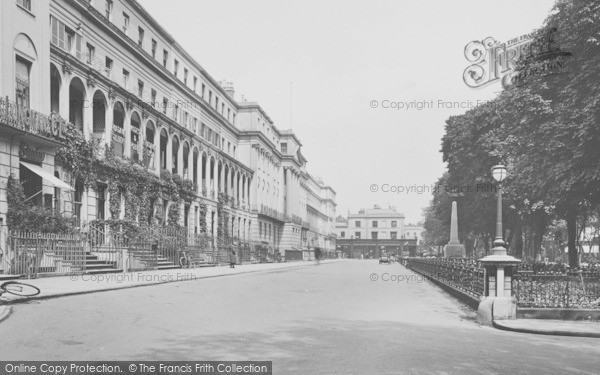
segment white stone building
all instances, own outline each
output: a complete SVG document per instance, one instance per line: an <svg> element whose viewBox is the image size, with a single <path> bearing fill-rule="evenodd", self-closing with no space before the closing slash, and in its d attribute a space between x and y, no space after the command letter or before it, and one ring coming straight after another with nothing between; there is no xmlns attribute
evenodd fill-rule
<svg viewBox="0 0 600 375"><path fill-rule="evenodd" d="M94 139L120 159L133 161L160 178L167 172L193 184L195 196L193 200L180 206L180 224L192 232L200 231L202 207L206 207L207 232L217 235L218 196L225 194L229 234L242 240L263 241L275 249L308 249L311 245L334 249L335 190L309 175L298 138L290 131L279 130L259 104L236 100L232 84L226 81L218 82L171 37L136 0L8 0L0 2L2 50L0 61L0 225L5 225L7 208L6 181L11 174L23 182L26 194L35 204L75 216L80 227L96 219L126 219L123 209L115 218L110 207L111 198L120 200L122 208L127 205L125 193L112 198L106 181L98 180L91 189L73 180L54 160L57 149L63 145L66 122L74 124L88 140ZM172 202L158 200L152 203L151 215L166 215Z"/></svg>

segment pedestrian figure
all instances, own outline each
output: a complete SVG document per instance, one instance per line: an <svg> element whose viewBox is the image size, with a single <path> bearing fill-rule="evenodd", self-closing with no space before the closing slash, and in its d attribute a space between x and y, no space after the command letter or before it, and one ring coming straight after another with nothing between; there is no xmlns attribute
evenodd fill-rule
<svg viewBox="0 0 600 375"><path fill-rule="evenodd" d="M230 268L235 268L235 264L237 263L237 257L236 253L233 248L234 247L231 247L229 256L230 264Z"/></svg>

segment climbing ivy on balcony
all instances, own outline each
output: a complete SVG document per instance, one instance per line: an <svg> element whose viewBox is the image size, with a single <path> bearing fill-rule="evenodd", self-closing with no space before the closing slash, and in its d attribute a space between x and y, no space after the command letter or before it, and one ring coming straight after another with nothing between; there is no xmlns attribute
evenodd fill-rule
<svg viewBox="0 0 600 375"><path fill-rule="evenodd" d="M68 142L57 151L57 161L65 171L69 172L73 181L80 179L87 188L95 188L98 181L104 181L108 184L109 200L109 211L113 220L119 220L122 216L124 222L146 225L147 221L154 209L153 204L160 199L170 202L166 219L162 214L162 209L158 209L154 219L160 225L179 226L181 202L191 203L196 196L197 186L191 181L172 174L165 170L161 171L159 178L138 162L124 159L115 155L113 148L107 145L101 154L99 145L96 140L87 141L79 130L70 125L67 129ZM120 196L124 197L124 212L121 214L121 200Z"/></svg>

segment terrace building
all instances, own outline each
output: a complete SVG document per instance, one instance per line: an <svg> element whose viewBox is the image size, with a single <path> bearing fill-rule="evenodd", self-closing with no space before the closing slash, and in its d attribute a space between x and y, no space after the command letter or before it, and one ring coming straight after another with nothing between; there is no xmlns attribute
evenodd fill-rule
<svg viewBox="0 0 600 375"><path fill-rule="evenodd" d="M340 216L335 220L335 226L337 237L337 248L349 257L357 258L366 257L379 257L382 251L391 252L400 255L404 253L416 253L418 239L414 236L414 232L407 232L404 222L405 216L401 213L397 212L395 207L382 208L378 205L374 205L373 209L361 209L357 214L349 214L347 219Z"/></svg>
<svg viewBox="0 0 600 375"><path fill-rule="evenodd" d="M11 174L23 184L26 198L40 206L75 217L77 225L84 229L91 222L110 219L164 225L175 210L177 222L191 233L207 232L217 237L219 224L227 230L227 235L246 241L262 241L273 250L300 249L308 250L310 246L335 247L332 225L336 207L334 190L308 174L299 139L290 131L279 130L258 103L236 101L232 83L217 81L175 41L173 37L135 0L10 0L0 2L2 53L0 59L0 208L0 225L5 225L8 207L6 185ZM149 172L159 180L178 181L190 191L192 198L186 200L162 196L149 201L148 213L131 209L139 197L127 190L127 180L98 179L90 186L79 180L55 160L58 149L65 145L69 123L82 133L86 140L98 142L100 157L113 157L137 170Z"/></svg>

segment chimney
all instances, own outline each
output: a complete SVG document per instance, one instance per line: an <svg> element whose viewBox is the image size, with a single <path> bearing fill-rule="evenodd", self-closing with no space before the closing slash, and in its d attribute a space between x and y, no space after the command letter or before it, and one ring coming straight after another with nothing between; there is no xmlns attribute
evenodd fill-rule
<svg viewBox="0 0 600 375"><path fill-rule="evenodd" d="M234 88L234 86L232 82L228 81L225 79L219 82L219 83L226 92L231 98L235 100L234 93L235 93Z"/></svg>

